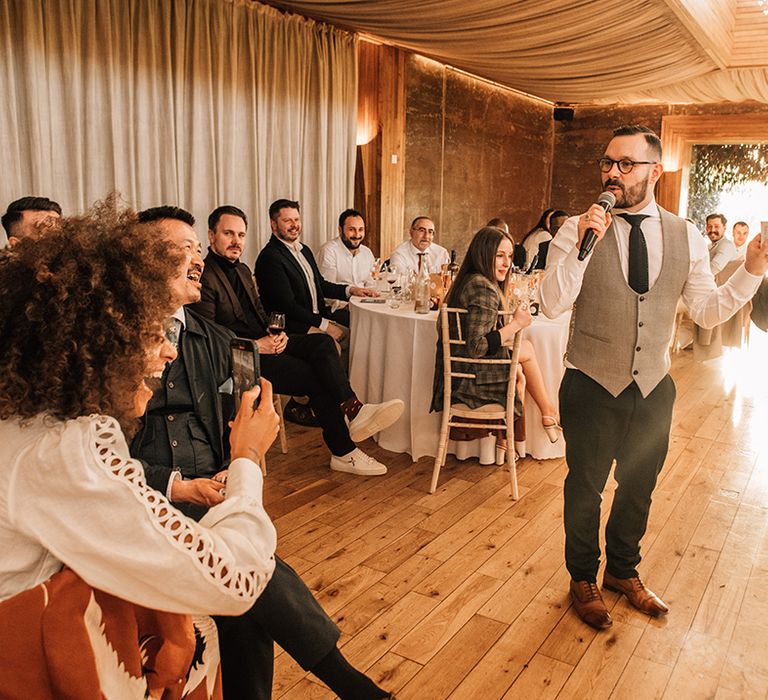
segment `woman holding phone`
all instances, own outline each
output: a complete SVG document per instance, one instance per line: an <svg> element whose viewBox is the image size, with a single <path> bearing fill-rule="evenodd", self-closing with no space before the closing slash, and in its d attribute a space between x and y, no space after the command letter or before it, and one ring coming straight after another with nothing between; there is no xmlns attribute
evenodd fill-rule
<svg viewBox="0 0 768 700"><path fill-rule="evenodd" d="M227 498L200 523L190 520L145 483L141 464L129 456L126 436L132 435L152 393L152 386L176 352L163 336L163 322L172 310L169 283L184 262L183 254L164 242L153 224L138 224L134 214L119 211L109 201L81 217L65 218L39 241L25 240L0 258L0 603L45 581L67 566L93 587L140 606L175 613L236 615L247 611L268 582L274 567L275 530L262 505L262 475L252 455L265 453L278 432L269 383L260 385L265 397L256 411L252 407L260 389L250 392L233 424Z"/></svg>

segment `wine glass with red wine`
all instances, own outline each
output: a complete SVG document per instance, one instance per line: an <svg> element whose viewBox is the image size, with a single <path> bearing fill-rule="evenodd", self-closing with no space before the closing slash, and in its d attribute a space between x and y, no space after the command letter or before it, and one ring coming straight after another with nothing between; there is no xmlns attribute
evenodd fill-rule
<svg viewBox="0 0 768 700"><path fill-rule="evenodd" d="M277 336L285 330L285 314L281 312L272 312L269 317L268 325L267 329L270 335Z"/></svg>

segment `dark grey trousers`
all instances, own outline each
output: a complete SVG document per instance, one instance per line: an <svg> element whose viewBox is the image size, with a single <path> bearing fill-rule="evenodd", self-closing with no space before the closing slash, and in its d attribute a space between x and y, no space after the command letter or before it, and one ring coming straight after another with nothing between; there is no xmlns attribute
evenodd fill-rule
<svg viewBox="0 0 768 700"><path fill-rule="evenodd" d="M596 581L600 561L599 526L602 495L614 458L616 462L614 475L618 484L606 529L606 565L609 572L620 579L638 576L636 566L640 563L640 541L645 532L654 488L667 453L675 393L674 383L668 374L645 399L634 382L615 398L596 382L578 370L566 369L559 393L561 420L564 432L568 470L564 490L565 506L564 511L566 567L574 580Z"/></svg>

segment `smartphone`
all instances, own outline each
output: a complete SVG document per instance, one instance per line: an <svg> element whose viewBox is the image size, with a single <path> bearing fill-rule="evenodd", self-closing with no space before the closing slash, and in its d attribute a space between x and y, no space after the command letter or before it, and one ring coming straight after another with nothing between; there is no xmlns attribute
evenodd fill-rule
<svg viewBox="0 0 768 700"><path fill-rule="evenodd" d="M230 346L233 386L233 395L236 414L239 409L243 393L252 388L260 381L260 365L257 345L253 339L233 338L230 342ZM257 399L253 409L259 404Z"/></svg>
<svg viewBox="0 0 768 700"><path fill-rule="evenodd" d="M761 221L761 244L764 244L768 237L768 221Z"/></svg>

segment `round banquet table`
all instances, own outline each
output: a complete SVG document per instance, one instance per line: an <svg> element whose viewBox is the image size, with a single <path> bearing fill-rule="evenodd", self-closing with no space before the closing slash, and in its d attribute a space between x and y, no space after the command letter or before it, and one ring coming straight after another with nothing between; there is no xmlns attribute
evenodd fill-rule
<svg viewBox="0 0 768 700"><path fill-rule="evenodd" d="M416 315L412 303L404 303L397 309L390 308L387 303L368 303L352 297L350 305L351 319L350 354L350 382L362 402L375 403L397 398L402 399L405 405L404 413L396 423L375 436L379 446L391 451L410 454L414 462L424 456L436 456L442 414L428 412L431 403L436 351L438 311ZM557 403L557 392L563 372L563 363L570 313L553 320L538 316L524 334L534 346L550 394ZM550 443L541 427L541 415L532 399L526 398L526 443L516 443L517 451L542 460L564 456L564 442L562 437L554 444ZM450 452L454 443L449 442Z"/></svg>

